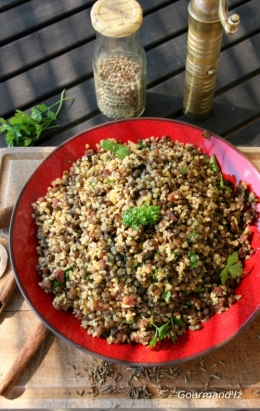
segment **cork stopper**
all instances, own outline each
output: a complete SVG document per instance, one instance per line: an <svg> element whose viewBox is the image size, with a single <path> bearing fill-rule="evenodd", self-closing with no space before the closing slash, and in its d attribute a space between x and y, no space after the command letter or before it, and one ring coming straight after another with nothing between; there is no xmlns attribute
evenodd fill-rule
<svg viewBox="0 0 260 411"><path fill-rule="evenodd" d="M125 37L130 35L140 28L143 18L143 14L142 9L138 2L134 0L98 0L93 6L91 10L91 21L93 26L96 31L108 37L117 38Z"/></svg>

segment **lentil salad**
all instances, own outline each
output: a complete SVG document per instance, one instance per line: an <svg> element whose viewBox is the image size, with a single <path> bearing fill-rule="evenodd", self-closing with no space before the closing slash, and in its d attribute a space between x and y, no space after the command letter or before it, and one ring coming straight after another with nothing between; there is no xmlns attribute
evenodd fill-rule
<svg viewBox="0 0 260 411"><path fill-rule="evenodd" d="M206 156L200 149L191 144L183 144L165 137L161 138L152 137L137 144L128 142L129 155L121 159L99 146L97 152L87 146L84 157L75 162L69 171L65 171L62 177L53 182L46 195L33 203L35 221L38 226L38 245L39 263L37 268L42 278L40 285L44 290L55 295L53 304L56 309L71 310L92 337L105 337L109 343L139 343L152 346L166 337L170 337L174 341L189 328L196 331L215 313L221 313L240 298L234 289L242 274L242 262L255 252L250 246L250 231L248 227L257 216L255 194L249 191L244 181L234 188L224 179L215 158ZM140 214L141 208L155 207L158 213L151 224L133 224L124 218L132 210Z"/></svg>

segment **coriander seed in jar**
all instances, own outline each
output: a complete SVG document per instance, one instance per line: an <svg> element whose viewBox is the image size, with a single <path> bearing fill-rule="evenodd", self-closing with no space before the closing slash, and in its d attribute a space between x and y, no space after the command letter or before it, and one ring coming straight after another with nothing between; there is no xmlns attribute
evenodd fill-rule
<svg viewBox="0 0 260 411"><path fill-rule="evenodd" d="M141 6L134 0L98 0L91 9L91 21L96 33L96 43L93 58L93 70L98 108L108 119L113 120L127 118L138 117L144 112L146 101L146 58L144 49L140 41L140 28L142 23L143 17Z"/></svg>

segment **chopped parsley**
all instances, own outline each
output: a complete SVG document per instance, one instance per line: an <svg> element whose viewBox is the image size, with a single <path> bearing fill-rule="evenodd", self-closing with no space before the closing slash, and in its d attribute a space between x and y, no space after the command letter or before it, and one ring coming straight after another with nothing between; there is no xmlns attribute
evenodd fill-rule
<svg viewBox="0 0 260 411"><path fill-rule="evenodd" d="M145 144L145 140L139 139L138 142L138 149L141 150L148 148Z"/></svg>
<svg viewBox="0 0 260 411"><path fill-rule="evenodd" d="M65 278L65 282L69 281L70 279L69 273L74 270L74 266L72 266L68 268L64 271Z"/></svg>
<svg viewBox="0 0 260 411"><path fill-rule="evenodd" d="M181 174L184 175L188 174L189 170L187 167L182 167L180 170Z"/></svg>
<svg viewBox="0 0 260 411"><path fill-rule="evenodd" d="M199 260L197 254L194 253L190 251L188 252L189 262L189 266L194 269L194 267L195 269Z"/></svg>
<svg viewBox="0 0 260 411"><path fill-rule="evenodd" d="M171 292L168 290L164 289L163 292L163 297L167 304L169 304L171 296Z"/></svg>
<svg viewBox="0 0 260 411"><path fill-rule="evenodd" d="M223 176L224 175L220 174L220 188L224 189L229 192L230 192L234 191L229 186L224 184L224 181Z"/></svg>
<svg viewBox="0 0 260 411"><path fill-rule="evenodd" d="M197 239L199 236L199 234L193 231L192 231L190 235L187 237L187 241L190 242L193 238Z"/></svg>
<svg viewBox="0 0 260 411"><path fill-rule="evenodd" d="M225 284L228 279L229 275L234 279L240 278L243 273L243 269L242 264L239 260L238 256L238 252L235 252L228 256L227 263L221 272L220 275L221 280L223 285Z"/></svg>
<svg viewBox="0 0 260 411"><path fill-rule="evenodd" d="M195 293L201 293L205 291L205 289L203 287L199 286L198 286L195 291Z"/></svg>
<svg viewBox="0 0 260 411"><path fill-rule="evenodd" d="M109 180L104 181L104 184L109 184L114 182L116 180L112 179L107 179Z"/></svg>
<svg viewBox="0 0 260 411"><path fill-rule="evenodd" d="M215 172L219 172L220 170L219 166L218 166L216 158L214 154L210 157L209 163L209 167Z"/></svg>

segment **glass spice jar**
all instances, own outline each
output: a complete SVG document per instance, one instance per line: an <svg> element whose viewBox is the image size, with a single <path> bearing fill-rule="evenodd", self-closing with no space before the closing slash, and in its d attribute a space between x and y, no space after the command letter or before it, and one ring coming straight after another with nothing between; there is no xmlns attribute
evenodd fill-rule
<svg viewBox="0 0 260 411"><path fill-rule="evenodd" d="M141 6L134 0L98 0L93 6L91 10L91 21L96 33L96 43L92 61L97 103L100 110L108 119L112 120L135 117L139 117L144 112L146 101L146 58L144 49L140 41L140 28L143 18Z"/></svg>

